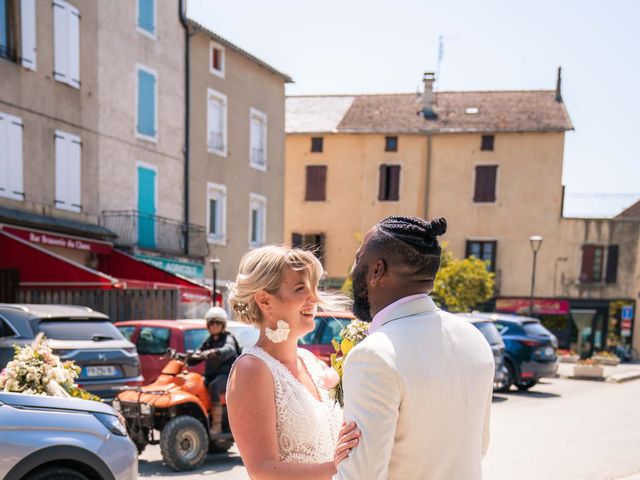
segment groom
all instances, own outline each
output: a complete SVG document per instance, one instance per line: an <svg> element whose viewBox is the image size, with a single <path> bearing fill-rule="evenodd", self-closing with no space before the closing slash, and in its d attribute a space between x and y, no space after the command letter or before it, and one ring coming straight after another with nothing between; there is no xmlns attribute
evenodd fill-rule
<svg viewBox="0 0 640 480"><path fill-rule="evenodd" d="M339 466L334 480L467 480L482 479L481 460L487 449L489 437L489 419L495 363L490 347L480 332L468 322L438 309L429 296L440 264L441 248L437 238L446 232L446 221L442 217L429 221L413 217L389 217L376 225L369 231L357 253L352 273L355 315L360 319L371 322L368 337L350 351L344 366L345 421L354 421L362 433L359 444Z"/></svg>

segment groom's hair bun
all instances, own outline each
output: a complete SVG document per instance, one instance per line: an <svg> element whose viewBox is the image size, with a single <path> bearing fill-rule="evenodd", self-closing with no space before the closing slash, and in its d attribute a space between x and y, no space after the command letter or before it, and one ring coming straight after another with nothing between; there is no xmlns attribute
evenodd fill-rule
<svg viewBox="0 0 640 480"><path fill-rule="evenodd" d="M368 247L377 252L385 259L389 266L420 281L427 282L433 281L440 265L440 257L442 250L438 237L443 235L447 229L447 222L442 216L429 221L418 217L408 216L390 216L379 222L378 227L368 242Z"/></svg>

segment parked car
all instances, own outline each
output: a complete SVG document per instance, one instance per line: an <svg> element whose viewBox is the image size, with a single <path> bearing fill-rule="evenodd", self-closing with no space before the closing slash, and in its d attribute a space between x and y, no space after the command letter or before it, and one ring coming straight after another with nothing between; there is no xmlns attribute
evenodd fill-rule
<svg viewBox="0 0 640 480"><path fill-rule="evenodd" d="M109 405L99 402L77 399L9 393L0 393L0 479L13 480L137 480L138 468L136 447L128 437L125 425Z"/></svg>
<svg viewBox="0 0 640 480"><path fill-rule="evenodd" d="M535 318L508 314L474 312L470 315L474 318L481 318L493 320L505 343L505 366L507 367L508 377L507 381L509 385L515 385L520 391L525 391L537 384L541 377L552 377L556 374L558 366L557 347L557 338Z"/></svg>
<svg viewBox="0 0 640 480"><path fill-rule="evenodd" d="M309 350L320 359L324 361L329 365L330 363L330 355L336 352L331 342L333 338L338 340L340 331L356 317L350 312L343 312L318 312L315 318L315 329L311 332L307 334L299 340L300 347Z"/></svg>
<svg viewBox="0 0 640 480"><path fill-rule="evenodd" d="M209 335L204 319L186 319L182 320L136 320L116 322L116 326L125 337L135 344L140 360L145 385L154 382L161 373L163 368L169 361L168 350L172 349L180 353L184 353L198 349L203 342ZM258 337L259 331L250 325L234 321L227 321L227 328L239 342L241 349L254 344ZM204 375L204 362L188 368L190 370Z"/></svg>
<svg viewBox="0 0 640 480"><path fill-rule="evenodd" d="M140 385L143 379L140 373L140 362L134 345L123 336L106 315L83 306L24 304L0 304L0 368L4 367L14 356L14 345L26 345L32 343L35 337L42 332L48 340L49 345L62 360L73 360L81 369L77 382L81 387L109 402L116 396L119 387L125 386Z"/></svg>
<svg viewBox="0 0 640 480"><path fill-rule="evenodd" d="M494 387L494 391L505 392L509 390L510 386L508 372L505 362L505 344L495 324L494 320L488 318L476 317L471 314L459 314L472 323L483 335L491 347L494 357L495 364Z"/></svg>

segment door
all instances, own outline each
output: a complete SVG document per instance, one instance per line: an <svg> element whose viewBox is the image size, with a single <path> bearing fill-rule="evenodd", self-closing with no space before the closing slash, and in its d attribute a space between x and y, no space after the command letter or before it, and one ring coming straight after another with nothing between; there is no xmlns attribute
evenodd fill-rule
<svg viewBox="0 0 640 480"><path fill-rule="evenodd" d="M594 348L594 325L597 313L595 309L571 309L571 315L575 327L576 335L576 350L581 358L587 358L591 356Z"/></svg>
<svg viewBox="0 0 640 480"><path fill-rule="evenodd" d="M138 246L148 248L156 248L156 227L155 223L156 205L156 173L154 169L138 166Z"/></svg>

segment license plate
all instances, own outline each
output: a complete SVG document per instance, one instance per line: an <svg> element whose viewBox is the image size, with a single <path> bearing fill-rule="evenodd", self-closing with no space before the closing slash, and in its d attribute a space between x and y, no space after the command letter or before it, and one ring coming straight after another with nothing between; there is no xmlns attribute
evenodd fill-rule
<svg viewBox="0 0 640 480"><path fill-rule="evenodd" d="M117 372L117 368L114 366L86 366L86 377L108 377L115 376Z"/></svg>

